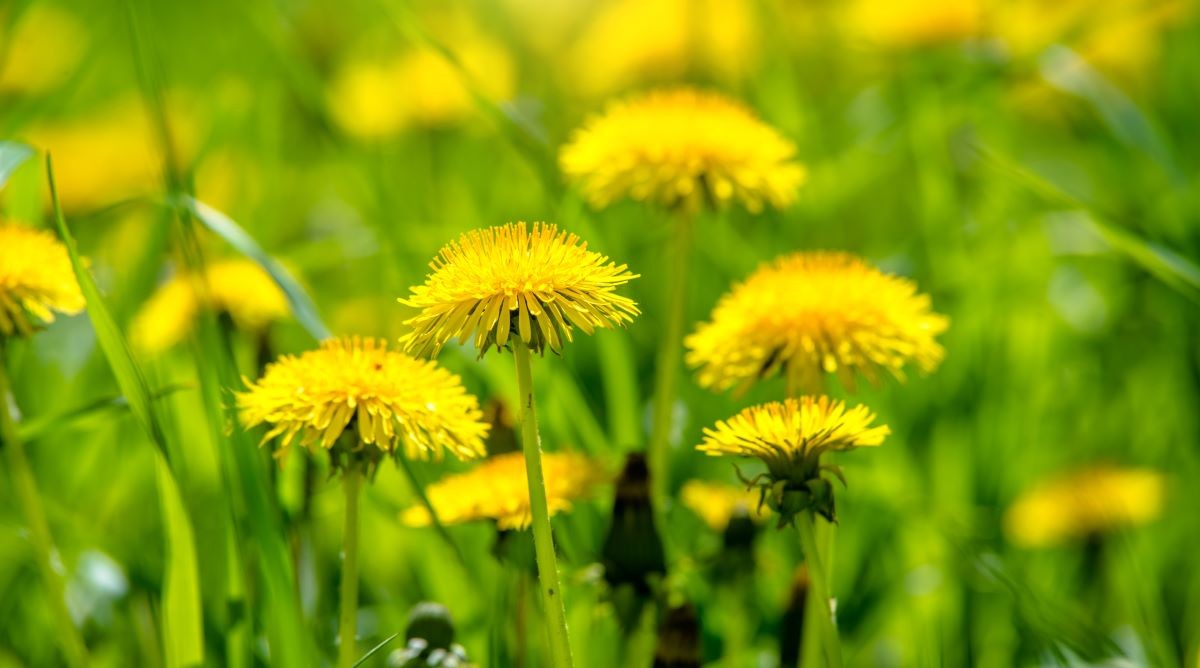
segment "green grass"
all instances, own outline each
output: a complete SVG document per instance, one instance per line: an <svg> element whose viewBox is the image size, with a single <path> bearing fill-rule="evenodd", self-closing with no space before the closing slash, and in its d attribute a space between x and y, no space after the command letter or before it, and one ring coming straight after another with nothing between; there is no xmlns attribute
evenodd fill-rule
<svg viewBox="0 0 1200 668"><path fill-rule="evenodd" d="M461 45L425 4L215 1L202 4L81 0L68 5L86 31L85 55L56 87L36 94L0 90L0 216L72 236L89 312L1 347L22 422L19 429L57 552L68 602L95 665L321 665L335 657L342 500L326 460L294 453L282 470L236 422L232 392L257 373L255 341L208 313L187 343L156 359L140 359L125 344L132 316L167 272L242 253L263 264L286 290L295 317L270 331L274 353L305 351L328 332L399 338L407 311L394 301L422 280L438 247L464 230L518 220L555 221L642 276L624 289L644 310L628 330L578 337L562 357L533 365L545 449L585 451L619 471L624 454L646 447L658 336L665 327L670 216L629 201L598 211L584 204L556 170L556 150L603 100L578 96L504 2L470 2L464 11L511 54L517 74L515 99L493 101L476 79L464 118L434 127L417 126L382 141L359 141L339 130L326 95L338 58L361 43L430 48L469 73ZM806 34L781 2L750 2L760 26L759 62L733 81L699 69L629 84L685 81L720 89L744 101L794 142L811 175L795 207L753 215L738 209L697 217L684 330L706 317L721 294L767 259L794 249L844 249L916 281L950 320L945 361L935 373L855 391L894 431L884 446L839 457L850 485L838 495L838 525L828 560L845 665L1040 665L1123 656L1144 665L1195 665L1200 658L1200 564L1195 547L1200 499L1200 146L1193 93L1200 88L1200 27L1191 16L1154 35L1158 59L1132 75L1085 64L1063 74L1070 52L1003 55L981 42L879 53L835 29ZM495 558L496 530L486 523L419 529L400 525L398 511L421 500L419 487L465 465L450 462L385 464L361 497L359 648L365 651L404 629L411 606L432 599L450 608L459 641L480 666L547 665L529 535L507 537L508 561ZM801 539L794 530L764 529L756 538L753 567L735 576L718 568L723 541L677 501L678 487L691 477L736 482L731 464L694 452L704 426L785 391L779 378L738 397L710 393L680 376L679 440L669 451L673 501L663 511L670 601L696 605L705 665L775 665ZM1168 477L1168 499L1157 521L1110 535L1098 557L1079 543L1032 551L1012 545L1003 532L1003 513L1019 493L1049 476L1099 461L1154 468ZM553 520L576 666L649 665L654 618L623 648L616 598L597 573L612 508L611 488ZM99 179L130 155L146 153L151 172L137 191L54 214L43 157L20 148L40 141L43 126L73 119L85 123L112 100L131 100L146 112L145 131L83 172ZM8 459L0 467L0 665L58 665L67 660ZM482 399L517 400L511 359L454 347L439 357ZM50 0L21 0L0 11L0 64L9 26ZM59 193L80 187L63 181L64 149L52 147ZM1017 103L1016 91L1041 85L1037 107ZM382 666L400 637L363 664Z"/></svg>

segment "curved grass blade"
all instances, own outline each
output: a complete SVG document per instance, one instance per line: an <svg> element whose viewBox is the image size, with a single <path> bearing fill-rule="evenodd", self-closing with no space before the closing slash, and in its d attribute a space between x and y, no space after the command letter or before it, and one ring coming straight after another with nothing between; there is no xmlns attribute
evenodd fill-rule
<svg viewBox="0 0 1200 668"><path fill-rule="evenodd" d="M25 144L9 141L0 141L0 189L4 186L15 171L19 167L34 154L33 149Z"/></svg>
<svg viewBox="0 0 1200 668"><path fill-rule="evenodd" d="M67 226L59 203L51 156L46 156L46 168L56 226L66 248L75 274L86 301L86 309L101 348L134 417L156 446L156 474L166 537L166 572L164 576L163 608L164 646L168 667L201 665L204 661L203 618L194 537L190 519L183 505L178 486L169 464L169 452L163 428L157 416L148 384L78 250L76 243Z"/></svg>
<svg viewBox="0 0 1200 668"><path fill-rule="evenodd" d="M1094 208L1061 188L1044 177L986 147L978 146L977 151L985 163L1026 186L1045 199L1086 213L1097 234L1114 250L1122 254L1167 285L1194 301L1200 302L1200 266L1176 252L1141 238L1109 220Z"/></svg>
<svg viewBox="0 0 1200 668"><path fill-rule="evenodd" d="M365 663L369 659L400 635L400 632L396 632L382 641L367 652L353 664L353 668L357 668Z"/></svg>
<svg viewBox="0 0 1200 668"><path fill-rule="evenodd" d="M331 333L321 320L313 303L299 283L277 262L264 251L257 241L232 219L223 213L190 196L183 195L176 198L173 203L186 208L190 214L240 252L260 265L272 278L284 293L297 320L317 341L331 337Z"/></svg>
<svg viewBox="0 0 1200 668"><path fill-rule="evenodd" d="M32 441L57 428L68 426L73 422L110 410L129 409L129 404L124 395L115 395L101 398L70 409L24 421L20 426L19 435L24 441ZM151 399L155 401L168 397L180 391L196 388L192 383L172 383L161 388L151 394Z"/></svg>

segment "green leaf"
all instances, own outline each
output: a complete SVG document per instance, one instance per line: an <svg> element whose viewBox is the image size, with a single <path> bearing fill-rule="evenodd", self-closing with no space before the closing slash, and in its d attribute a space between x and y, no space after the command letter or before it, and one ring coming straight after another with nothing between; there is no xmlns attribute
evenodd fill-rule
<svg viewBox="0 0 1200 668"><path fill-rule="evenodd" d="M75 274L86 301L86 309L101 348L134 416L156 446L156 475L165 526L167 559L162 610L167 666L188 666L202 664L204 656L202 609L191 520L183 507L176 481L169 465L168 448L163 429L157 416L148 384L88 269L66 224L58 198L51 156L46 156L46 168L56 226L67 250Z"/></svg>
<svg viewBox="0 0 1200 668"><path fill-rule="evenodd" d="M15 171L19 167L28 159L33 156L34 152L32 148L20 143L8 141L0 141L0 189L4 186Z"/></svg>
<svg viewBox="0 0 1200 668"><path fill-rule="evenodd" d="M109 410L128 409L129 405L124 395L115 395L101 398L67 410L26 420L20 426L19 436L25 441L32 441L57 428L68 426L73 422ZM165 386L154 392L150 398L156 401L183 390L194 389L194 385L187 383L174 383Z"/></svg>
<svg viewBox="0 0 1200 668"><path fill-rule="evenodd" d="M261 266L272 278L284 293L297 320L317 341L331 337L331 333L321 320L313 303L299 283L277 262L266 253L253 237L227 215L187 195L176 198L175 204L185 208L206 227L215 233L241 253Z"/></svg>

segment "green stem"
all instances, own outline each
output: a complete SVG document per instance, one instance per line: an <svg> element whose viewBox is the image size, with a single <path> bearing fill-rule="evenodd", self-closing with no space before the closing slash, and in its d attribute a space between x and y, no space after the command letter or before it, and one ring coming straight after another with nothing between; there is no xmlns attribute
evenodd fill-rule
<svg viewBox="0 0 1200 668"><path fill-rule="evenodd" d="M0 344L0 438L3 442L14 480L14 489L30 530L30 536L39 570L57 623L58 640L62 645L66 660L70 666L86 666L89 662L86 646L73 621L66 605L62 575L55 569L53 556L56 551L33 473L23 444L18 435L15 399L12 395L3 358L4 348Z"/></svg>
<svg viewBox="0 0 1200 668"><path fill-rule="evenodd" d="M678 389L680 355L686 309L686 297L690 271L693 221L690 215L682 214L674 222L671 246L668 250L671 264L667 296L666 326L662 330L656 362L652 415L652 429L648 449L648 462L651 473L651 489L656 508L662 513L669 484L668 448L672 430L673 411Z"/></svg>
<svg viewBox="0 0 1200 668"><path fill-rule="evenodd" d="M551 664L557 668L571 668L572 661L564 608L543 477L540 442L534 403L530 352L526 343L518 336L513 336L512 343L517 373L520 407L519 421L522 431L522 442L528 482L536 559L550 646Z"/></svg>
<svg viewBox="0 0 1200 668"><path fill-rule="evenodd" d="M796 522L804 555L808 563L811 589L809 594L816 599L817 625L822 649L826 659L826 665L830 668L841 668L842 662L840 643L830 606L831 598L829 584L815 536L815 515L810 511L805 511Z"/></svg>
<svg viewBox="0 0 1200 668"><path fill-rule="evenodd" d="M356 649L356 627L358 588L358 536L359 532L358 501L361 478L361 472L359 464L355 462L348 466L343 475L343 485L345 500L345 518L343 530L343 553L339 616L339 633L338 668L351 668L357 660Z"/></svg>

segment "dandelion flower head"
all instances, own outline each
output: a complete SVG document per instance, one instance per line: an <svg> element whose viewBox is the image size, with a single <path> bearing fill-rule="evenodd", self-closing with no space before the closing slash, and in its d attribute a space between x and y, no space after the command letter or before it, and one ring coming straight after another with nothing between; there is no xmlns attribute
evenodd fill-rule
<svg viewBox="0 0 1200 668"><path fill-rule="evenodd" d="M290 309L285 295L268 273L258 264L249 260L236 259L216 262L206 266L204 278L182 272L172 277L155 292L137 314L131 326L131 341L136 348L148 354L158 354L183 341L194 326L201 309L206 305L212 310L228 315L238 329L251 332L261 331L271 323L288 317ZM198 294L198 288L204 291L205 295Z"/></svg>
<svg viewBox="0 0 1200 668"><path fill-rule="evenodd" d="M590 335L596 329L623 326L640 313L634 301L615 292L617 287L638 276L590 249L573 234L558 230L553 224L535 223L529 228L524 222L469 232L443 248L431 264L432 271L423 285L412 287L410 296L399 301L421 312L406 322L413 330L402 340L409 351L420 356L436 355L446 343L457 337L461 344L471 340L482 356L490 347L505 348L511 336L518 336L532 349L541 353L546 347L558 353L577 327Z"/></svg>
<svg viewBox="0 0 1200 668"><path fill-rule="evenodd" d="M1007 512L1004 521L1005 531L1014 543L1027 547L1042 547L1121 528L1143 525L1160 515L1164 499L1164 478L1159 472L1146 469L1131 469L1102 466L1077 472L1041 483L1020 496Z"/></svg>
<svg viewBox="0 0 1200 668"><path fill-rule="evenodd" d="M622 197L695 212L707 204L723 206L735 200L754 213L768 205L779 209L793 203L806 171L795 160L796 146L741 104L714 93L684 88L658 91L612 105L602 114L587 121L560 153L561 168L569 179L578 183L587 201L600 208Z"/></svg>
<svg viewBox="0 0 1200 668"><path fill-rule="evenodd" d="M520 451L491 457L466 473L448 476L428 487L427 495L441 522L451 524L487 519L495 520L501 530L522 529L530 526L532 519L524 457ZM582 455L570 453L546 453L541 456L550 515L569 511L575 501L590 495L597 486L607 481L608 476L598 463ZM402 514L401 521L411 526L427 526L431 521L425 506L413 506Z"/></svg>
<svg viewBox="0 0 1200 668"><path fill-rule="evenodd" d="M766 465L768 471L743 482L759 488L761 500L780 515L780 525L791 523L798 512L811 509L832 520L834 516L832 485L821 475L828 471L841 478L840 469L821 462L821 456L826 453L880 445L891 431L886 425L873 426L876 416L865 406L846 407L844 402L821 396L802 396L750 407L704 431L704 441L696 448L711 456L732 456L757 458Z"/></svg>
<svg viewBox="0 0 1200 668"><path fill-rule="evenodd" d="M75 276L66 248L49 232L11 223L0 225L0 338L16 335L27 336L35 329L53 322L57 313L69 315L81 312L86 305Z"/></svg>
<svg viewBox="0 0 1200 668"><path fill-rule="evenodd" d="M477 399L466 391L459 378L431 361L415 359L389 348L385 342L358 337L326 340L319 348L296 356L288 355L267 366L261 379L247 383L247 390L236 395L241 422L249 428L263 423L270 426L263 442L280 436L278 456L283 457L297 436L302 447L331 449L346 430L353 425L359 442L373 455L394 453L402 444L406 458L440 458L446 450L463 460L482 456L488 427L483 421Z"/></svg>
<svg viewBox="0 0 1200 668"><path fill-rule="evenodd" d="M932 312L929 296L919 293L914 282L879 271L853 255L834 252L813 252L788 255L764 266L720 299L709 320L685 339L687 365L698 369L700 385L716 390L741 389L783 370L793 391L820 391L825 373L837 373L846 386L853 389L857 373L876 383L882 369L903 380L905 364L914 362L924 373L935 369L945 353L934 338L949 326L945 317Z"/></svg>

